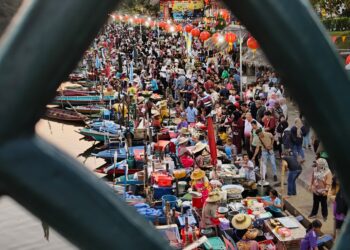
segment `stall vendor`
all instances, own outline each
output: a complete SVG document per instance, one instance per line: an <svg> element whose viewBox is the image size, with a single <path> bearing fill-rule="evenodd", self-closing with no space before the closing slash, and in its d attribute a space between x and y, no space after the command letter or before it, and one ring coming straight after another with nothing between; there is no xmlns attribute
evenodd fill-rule
<svg viewBox="0 0 350 250"><path fill-rule="evenodd" d="M183 128L188 128L188 124L189 125L187 121L186 116L182 116L181 118L181 122L177 125L177 129L180 130Z"/></svg>
<svg viewBox="0 0 350 250"><path fill-rule="evenodd" d="M261 199L265 206L265 210L271 213L273 216L274 217L278 218L279 217L283 217L282 210L282 203L280 199L278 198L278 194L276 190L273 189L269 191L269 196L260 197L256 197L259 199L257 200Z"/></svg>
<svg viewBox="0 0 350 250"><path fill-rule="evenodd" d="M195 146L193 150L192 151L193 156L194 154L195 166L197 168L208 168L210 165L210 153L207 145L201 142L198 142Z"/></svg>
<svg viewBox="0 0 350 250"><path fill-rule="evenodd" d="M233 227L236 231L235 232L235 241L239 241L237 243L238 250L257 250L259 249L257 241L255 241L259 231L257 229L253 229L252 226L252 219L249 215L245 214L238 214L233 217L231 222Z"/></svg>
<svg viewBox="0 0 350 250"><path fill-rule="evenodd" d="M165 100L161 101L158 104L160 108L160 114L162 119L166 117L169 117L169 111L167 103L167 101Z"/></svg>
<svg viewBox="0 0 350 250"><path fill-rule="evenodd" d="M221 199L219 192L213 191L214 192L210 192L208 197L205 201L202 212L202 218L201 222L203 228L214 227L218 225L220 223L217 216L217 210L219 206L219 203Z"/></svg>
<svg viewBox="0 0 350 250"><path fill-rule="evenodd" d="M194 190L202 194L202 200L205 201L208 196L208 194L211 190L209 181L207 177L206 176L204 171L200 169L196 169L192 172L191 177L191 186L192 190Z"/></svg>
<svg viewBox="0 0 350 250"><path fill-rule="evenodd" d="M177 155L181 163L184 168L188 168L193 167L194 163L194 161L192 157L189 155L191 155L189 151L186 146L189 140L189 139L184 137L180 137L177 142L178 146L177 153Z"/></svg>
<svg viewBox="0 0 350 250"><path fill-rule="evenodd" d="M259 250L259 246L257 241L256 240L259 230L252 228L251 228L247 230L242 239L237 244L238 250Z"/></svg>
<svg viewBox="0 0 350 250"><path fill-rule="evenodd" d="M160 113L157 111L155 111L152 117L153 118L152 121L151 126L155 128L158 132L160 130L162 121L161 120Z"/></svg>
<svg viewBox="0 0 350 250"><path fill-rule="evenodd" d="M239 164L240 168L241 166L240 172L244 173L244 175L246 179L249 183L249 181L255 182L256 180L256 178L254 170L254 164L249 158L248 154L244 154L243 157L244 158L240 161L237 161L234 163Z"/></svg>
<svg viewBox="0 0 350 250"><path fill-rule="evenodd" d="M233 161L237 155L237 148L233 143L233 142L232 138L227 138L226 143L224 145L224 149L226 156L229 161Z"/></svg>

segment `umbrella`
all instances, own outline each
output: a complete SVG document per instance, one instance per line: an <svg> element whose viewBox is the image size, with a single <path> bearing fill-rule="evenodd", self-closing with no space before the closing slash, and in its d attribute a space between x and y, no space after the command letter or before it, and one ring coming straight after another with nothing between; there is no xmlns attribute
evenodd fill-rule
<svg viewBox="0 0 350 250"><path fill-rule="evenodd" d="M210 152L211 158L211 164L214 166L218 165L217 164L217 153L216 142L215 138L213 122L212 117L208 117L207 120L208 138Z"/></svg>

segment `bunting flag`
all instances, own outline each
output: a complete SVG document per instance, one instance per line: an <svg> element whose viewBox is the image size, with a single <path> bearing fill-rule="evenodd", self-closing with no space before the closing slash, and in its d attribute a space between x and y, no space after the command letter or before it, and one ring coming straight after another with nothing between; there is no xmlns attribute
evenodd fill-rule
<svg viewBox="0 0 350 250"><path fill-rule="evenodd" d="M210 151L211 159L211 164L214 166L218 165L217 164L217 149L215 136L213 122L212 117L208 117L207 120L208 138L209 147Z"/></svg>
<svg viewBox="0 0 350 250"><path fill-rule="evenodd" d="M342 36L342 42L344 43L346 40L346 36Z"/></svg>
<svg viewBox="0 0 350 250"><path fill-rule="evenodd" d="M333 36L331 37L333 42L334 43L335 43L337 39L337 36Z"/></svg>

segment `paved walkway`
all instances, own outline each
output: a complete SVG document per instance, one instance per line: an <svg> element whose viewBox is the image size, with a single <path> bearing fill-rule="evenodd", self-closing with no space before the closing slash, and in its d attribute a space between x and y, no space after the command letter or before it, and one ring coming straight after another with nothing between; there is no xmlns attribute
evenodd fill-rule
<svg viewBox="0 0 350 250"><path fill-rule="evenodd" d="M281 189L280 180L281 173L280 160L277 160L277 166L279 179L277 183L273 182L272 178L273 174L270 166L268 164L267 170L268 180L273 187L281 194L285 200L285 203L289 203L293 211L288 211L295 215L302 215L307 223L311 221L307 218L312 210L312 205L313 201L312 194L308 189L311 179L313 169L312 168L312 164L315 159L315 153L310 149L305 149L305 161L303 165L303 170L297 181L297 195L289 197L287 195L287 186L284 186L284 190ZM320 208L319 213L317 217L323 224L322 231L327 234L333 234L334 228L333 210L332 209L330 201L328 204L328 211L329 213L327 222L323 222L321 213ZM290 102L288 106L289 108L289 125L292 126L295 118L299 116L297 106ZM285 177L285 181L286 183L287 174Z"/></svg>

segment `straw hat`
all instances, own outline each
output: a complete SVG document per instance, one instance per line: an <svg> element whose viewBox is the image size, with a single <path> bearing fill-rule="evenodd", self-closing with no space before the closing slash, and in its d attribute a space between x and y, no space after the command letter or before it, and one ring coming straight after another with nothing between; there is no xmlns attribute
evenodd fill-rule
<svg viewBox="0 0 350 250"><path fill-rule="evenodd" d="M174 124L179 125L177 124L181 123L181 118L176 118L173 120Z"/></svg>
<svg viewBox="0 0 350 250"><path fill-rule="evenodd" d="M187 135L191 133L189 131L188 128L183 128L185 127L181 128L180 133L184 135Z"/></svg>
<svg viewBox="0 0 350 250"><path fill-rule="evenodd" d="M221 200L221 197L219 193L215 191L211 192L210 191L208 198L207 197L206 202L217 202Z"/></svg>
<svg viewBox="0 0 350 250"><path fill-rule="evenodd" d="M188 142L190 140L188 138L180 137L178 141L178 145L180 145Z"/></svg>
<svg viewBox="0 0 350 250"><path fill-rule="evenodd" d="M143 96L139 96L137 99L138 103L142 103L145 99Z"/></svg>
<svg viewBox="0 0 350 250"><path fill-rule="evenodd" d="M153 112L152 110L152 117L160 116L160 115L159 111L155 111Z"/></svg>
<svg viewBox="0 0 350 250"><path fill-rule="evenodd" d="M245 214L238 214L234 216L231 222L234 228L239 230L243 230L249 228L251 226L252 220L250 216Z"/></svg>
<svg viewBox="0 0 350 250"><path fill-rule="evenodd" d="M161 101L157 104L161 107L160 108L168 107L167 106L167 101L165 100Z"/></svg>
<svg viewBox="0 0 350 250"><path fill-rule="evenodd" d="M192 151L193 154L195 154L203 150L207 147L207 145L201 142L198 142L195 146Z"/></svg>
<svg viewBox="0 0 350 250"><path fill-rule="evenodd" d="M191 179L194 180L199 180L205 177L205 172L203 170L199 169L195 169L192 173L191 175Z"/></svg>

